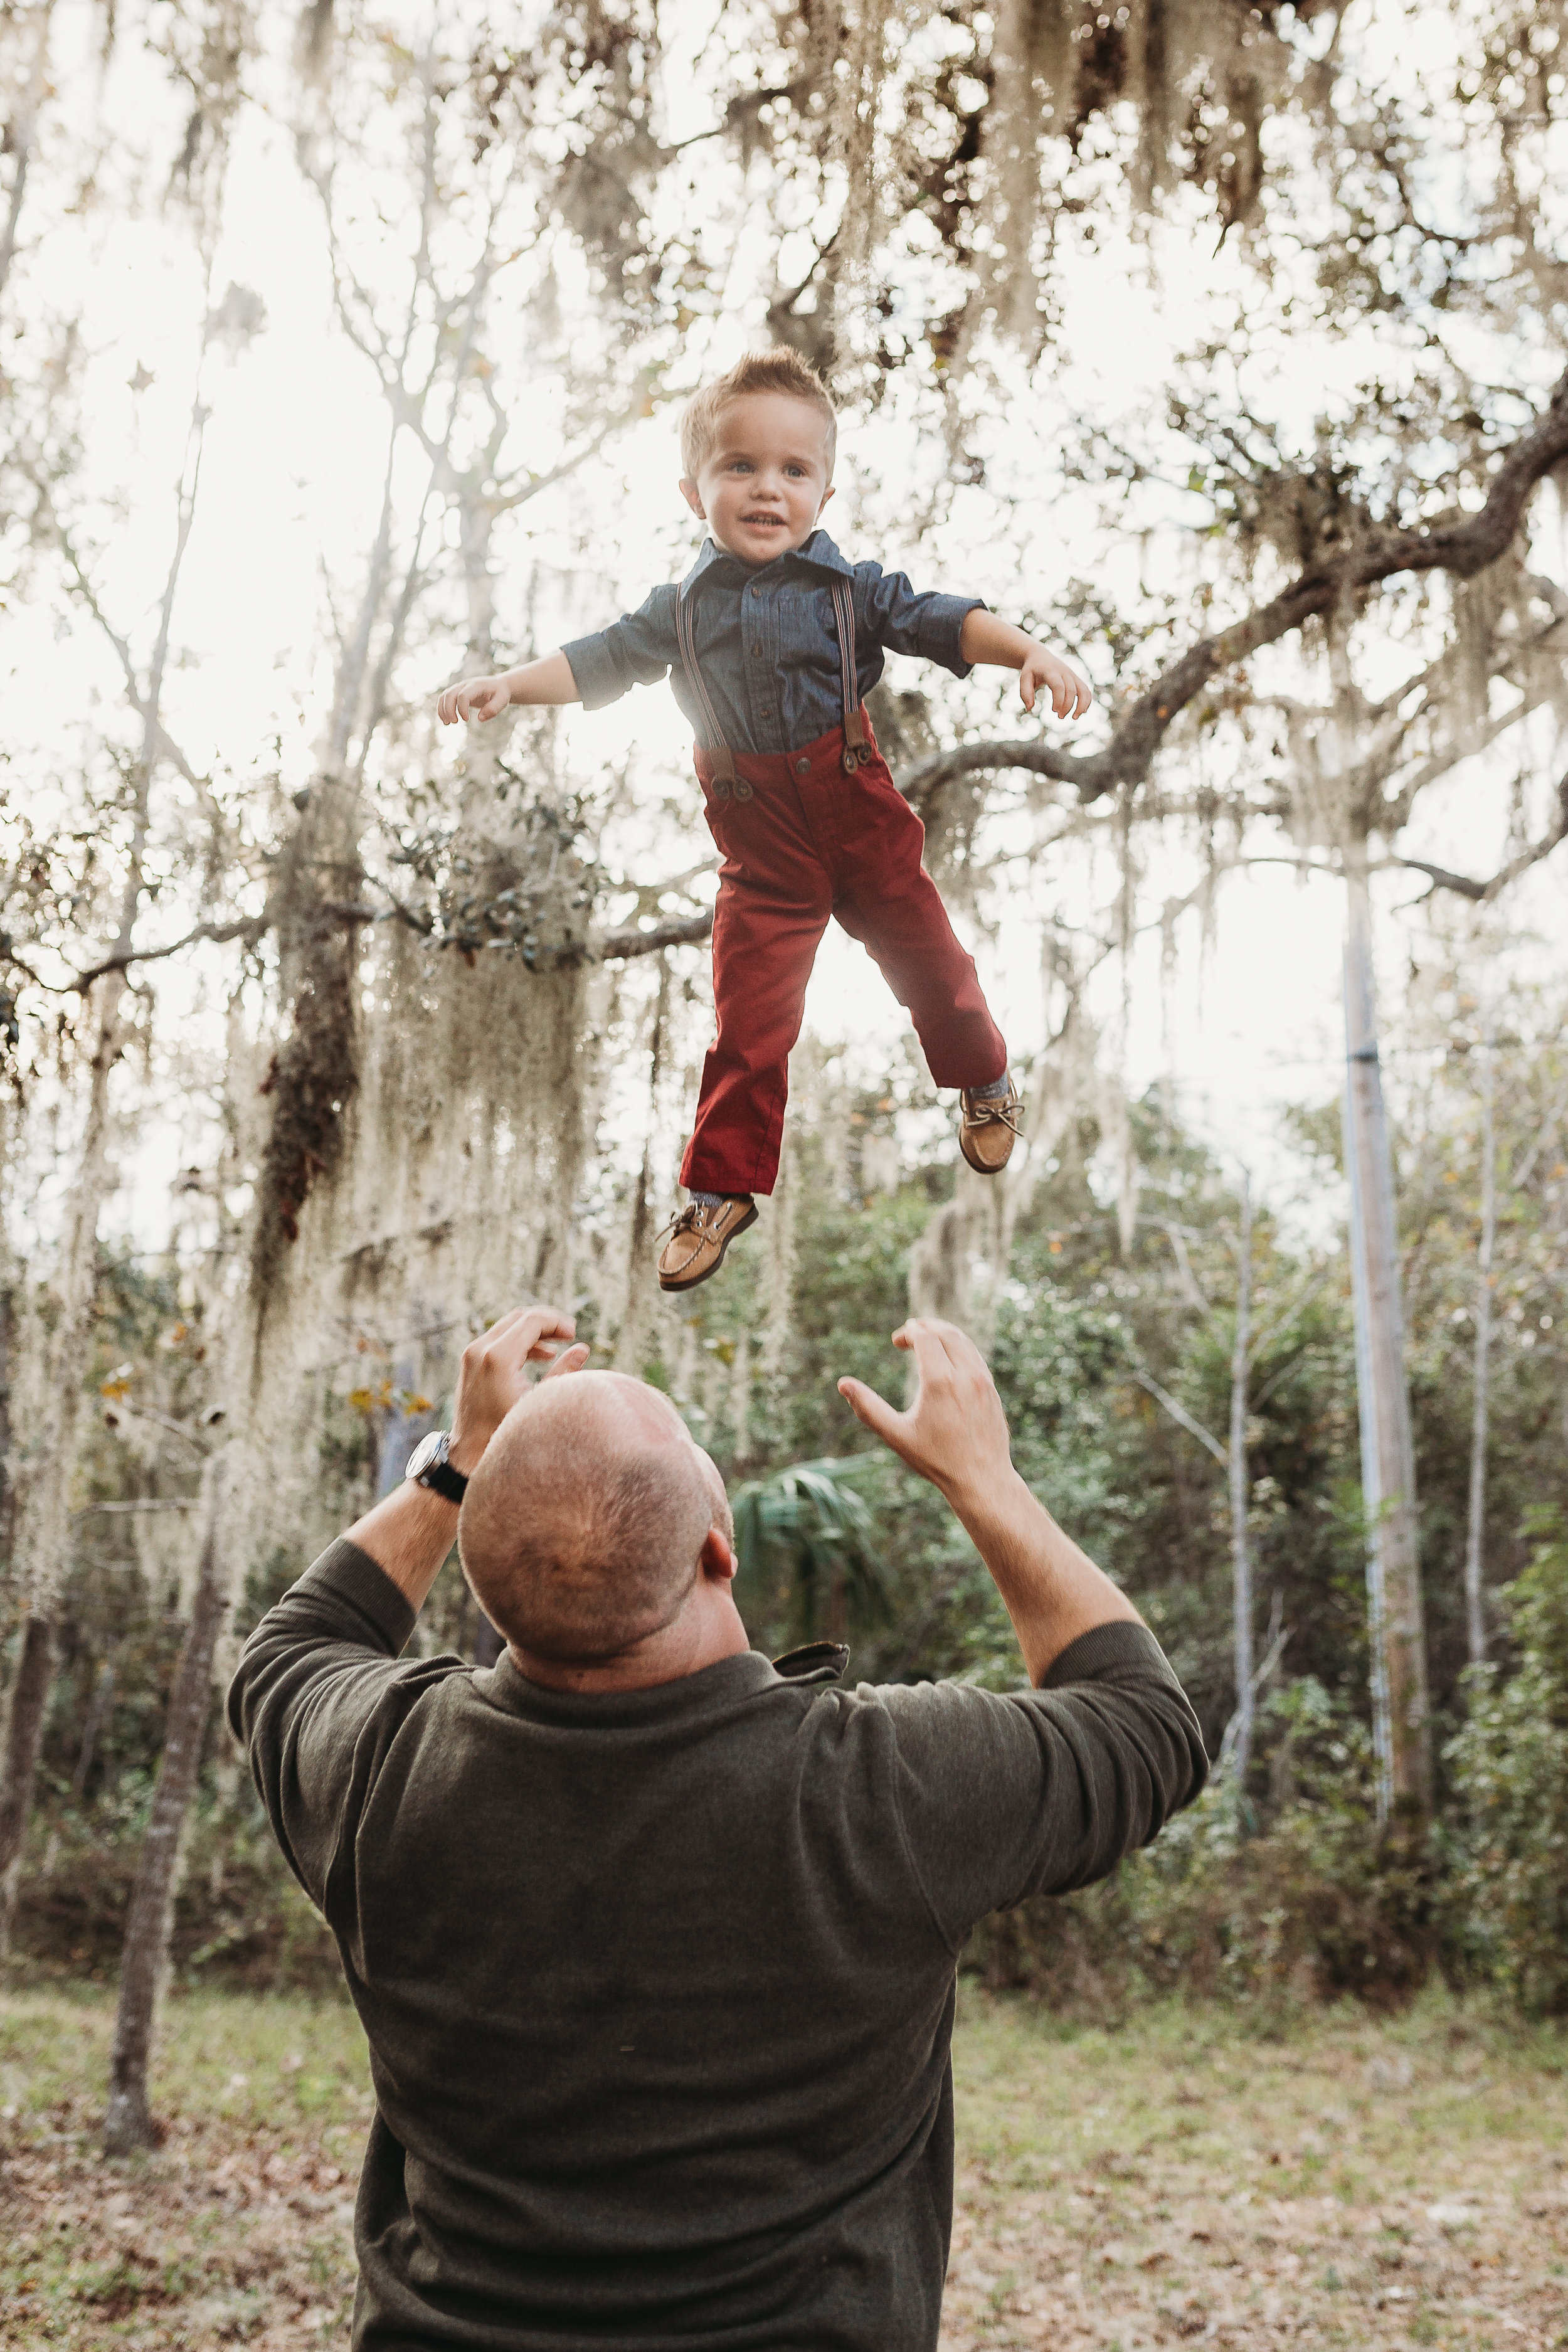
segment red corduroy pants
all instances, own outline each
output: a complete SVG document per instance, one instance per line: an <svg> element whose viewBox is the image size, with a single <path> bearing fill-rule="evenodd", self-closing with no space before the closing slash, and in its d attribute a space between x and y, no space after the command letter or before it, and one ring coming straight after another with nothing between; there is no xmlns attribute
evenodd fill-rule
<svg viewBox="0 0 1568 2352"><path fill-rule="evenodd" d="M687 1189L729 1194L772 1192L777 1172L786 1098L789 1055L797 1038L815 953L830 917L868 950L913 1022L935 1083L943 1087L979 1087L1002 1076L1007 1064L1005 1042L988 1013L973 960L957 940L937 888L921 864L924 833L873 743L871 759L850 775L842 768L843 730L837 729L791 754L733 754L735 769L753 787L751 800L715 797L711 755L695 751L708 823L723 861L711 942L718 1035L705 1060L697 1118L679 1175Z"/></svg>

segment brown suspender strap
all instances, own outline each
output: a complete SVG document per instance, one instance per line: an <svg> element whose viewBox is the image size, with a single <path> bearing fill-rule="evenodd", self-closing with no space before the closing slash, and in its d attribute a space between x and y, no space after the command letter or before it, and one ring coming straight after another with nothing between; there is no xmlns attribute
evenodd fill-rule
<svg viewBox="0 0 1568 2352"><path fill-rule="evenodd" d="M752 788L746 780L737 775L732 757L702 679L696 655L690 612L686 599L678 588L676 593L676 632L682 665L702 714L702 730L709 740L705 745L713 757L716 772L713 787L715 796L721 803L731 796L741 803L752 799Z"/></svg>
<svg viewBox="0 0 1568 2352"><path fill-rule="evenodd" d="M836 625L840 654L844 744L842 764L846 773L851 775L873 755L866 736L863 713L858 690L855 627L849 582L838 578L832 585Z"/></svg>
<svg viewBox="0 0 1568 2352"><path fill-rule="evenodd" d="M753 797L752 785L738 773L698 665L689 606L677 589L675 613L677 639L682 666L702 715L702 730L715 765L714 793L721 803L731 795L742 803ZM840 658L843 718L842 767L849 776L872 757L872 747L867 739L863 709L858 692L855 627L849 582L835 580L832 593Z"/></svg>

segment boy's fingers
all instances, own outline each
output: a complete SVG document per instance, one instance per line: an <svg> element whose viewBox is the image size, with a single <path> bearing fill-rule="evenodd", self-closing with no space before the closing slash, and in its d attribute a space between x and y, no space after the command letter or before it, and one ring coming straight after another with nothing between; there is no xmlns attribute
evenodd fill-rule
<svg viewBox="0 0 1568 2352"><path fill-rule="evenodd" d="M540 1376L542 1381L582 1370L591 1351L585 1343L576 1343L563 1351L546 1371Z"/></svg>

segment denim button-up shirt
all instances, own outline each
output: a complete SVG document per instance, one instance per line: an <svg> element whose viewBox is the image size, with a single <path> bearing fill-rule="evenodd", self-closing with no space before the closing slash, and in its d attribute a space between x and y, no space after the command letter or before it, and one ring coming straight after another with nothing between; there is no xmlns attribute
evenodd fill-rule
<svg viewBox="0 0 1568 2352"><path fill-rule="evenodd" d="M903 573L886 574L876 562L849 564L826 532L818 530L800 547L753 571L708 540L681 583L656 588L637 612L563 647L585 709L601 709L637 684L655 683L669 674L677 700L702 740L701 715L680 661L675 618L678 597L688 602L699 667L726 740L734 752L780 753L803 747L843 722L843 695L832 586L836 578L849 582L855 625L858 694L862 700L882 675L886 649L938 661L961 678L970 672L959 648L963 618L982 599L916 591Z"/></svg>

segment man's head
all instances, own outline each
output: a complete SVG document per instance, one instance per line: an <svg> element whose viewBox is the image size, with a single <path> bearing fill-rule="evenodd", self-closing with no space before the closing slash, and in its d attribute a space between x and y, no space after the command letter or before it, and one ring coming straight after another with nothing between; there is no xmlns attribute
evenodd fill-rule
<svg viewBox="0 0 1568 2352"><path fill-rule="evenodd" d="M491 1439L469 1483L459 1522L461 1554L469 1580L493 1624L527 1657L576 1665L613 1658L666 1627L679 1613L712 1553L730 1544L731 1524L721 1480L665 1397L640 1381L610 1372L580 1372L538 1384L514 1405Z"/></svg>
<svg viewBox="0 0 1568 2352"><path fill-rule="evenodd" d="M814 370L793 350L785 347L748 356L689 400L681 419L682 492L692 509L707 522L715 543L750 566L757 567L805 542L830 497L836 449L836 414L827 392Z"/></svg>

